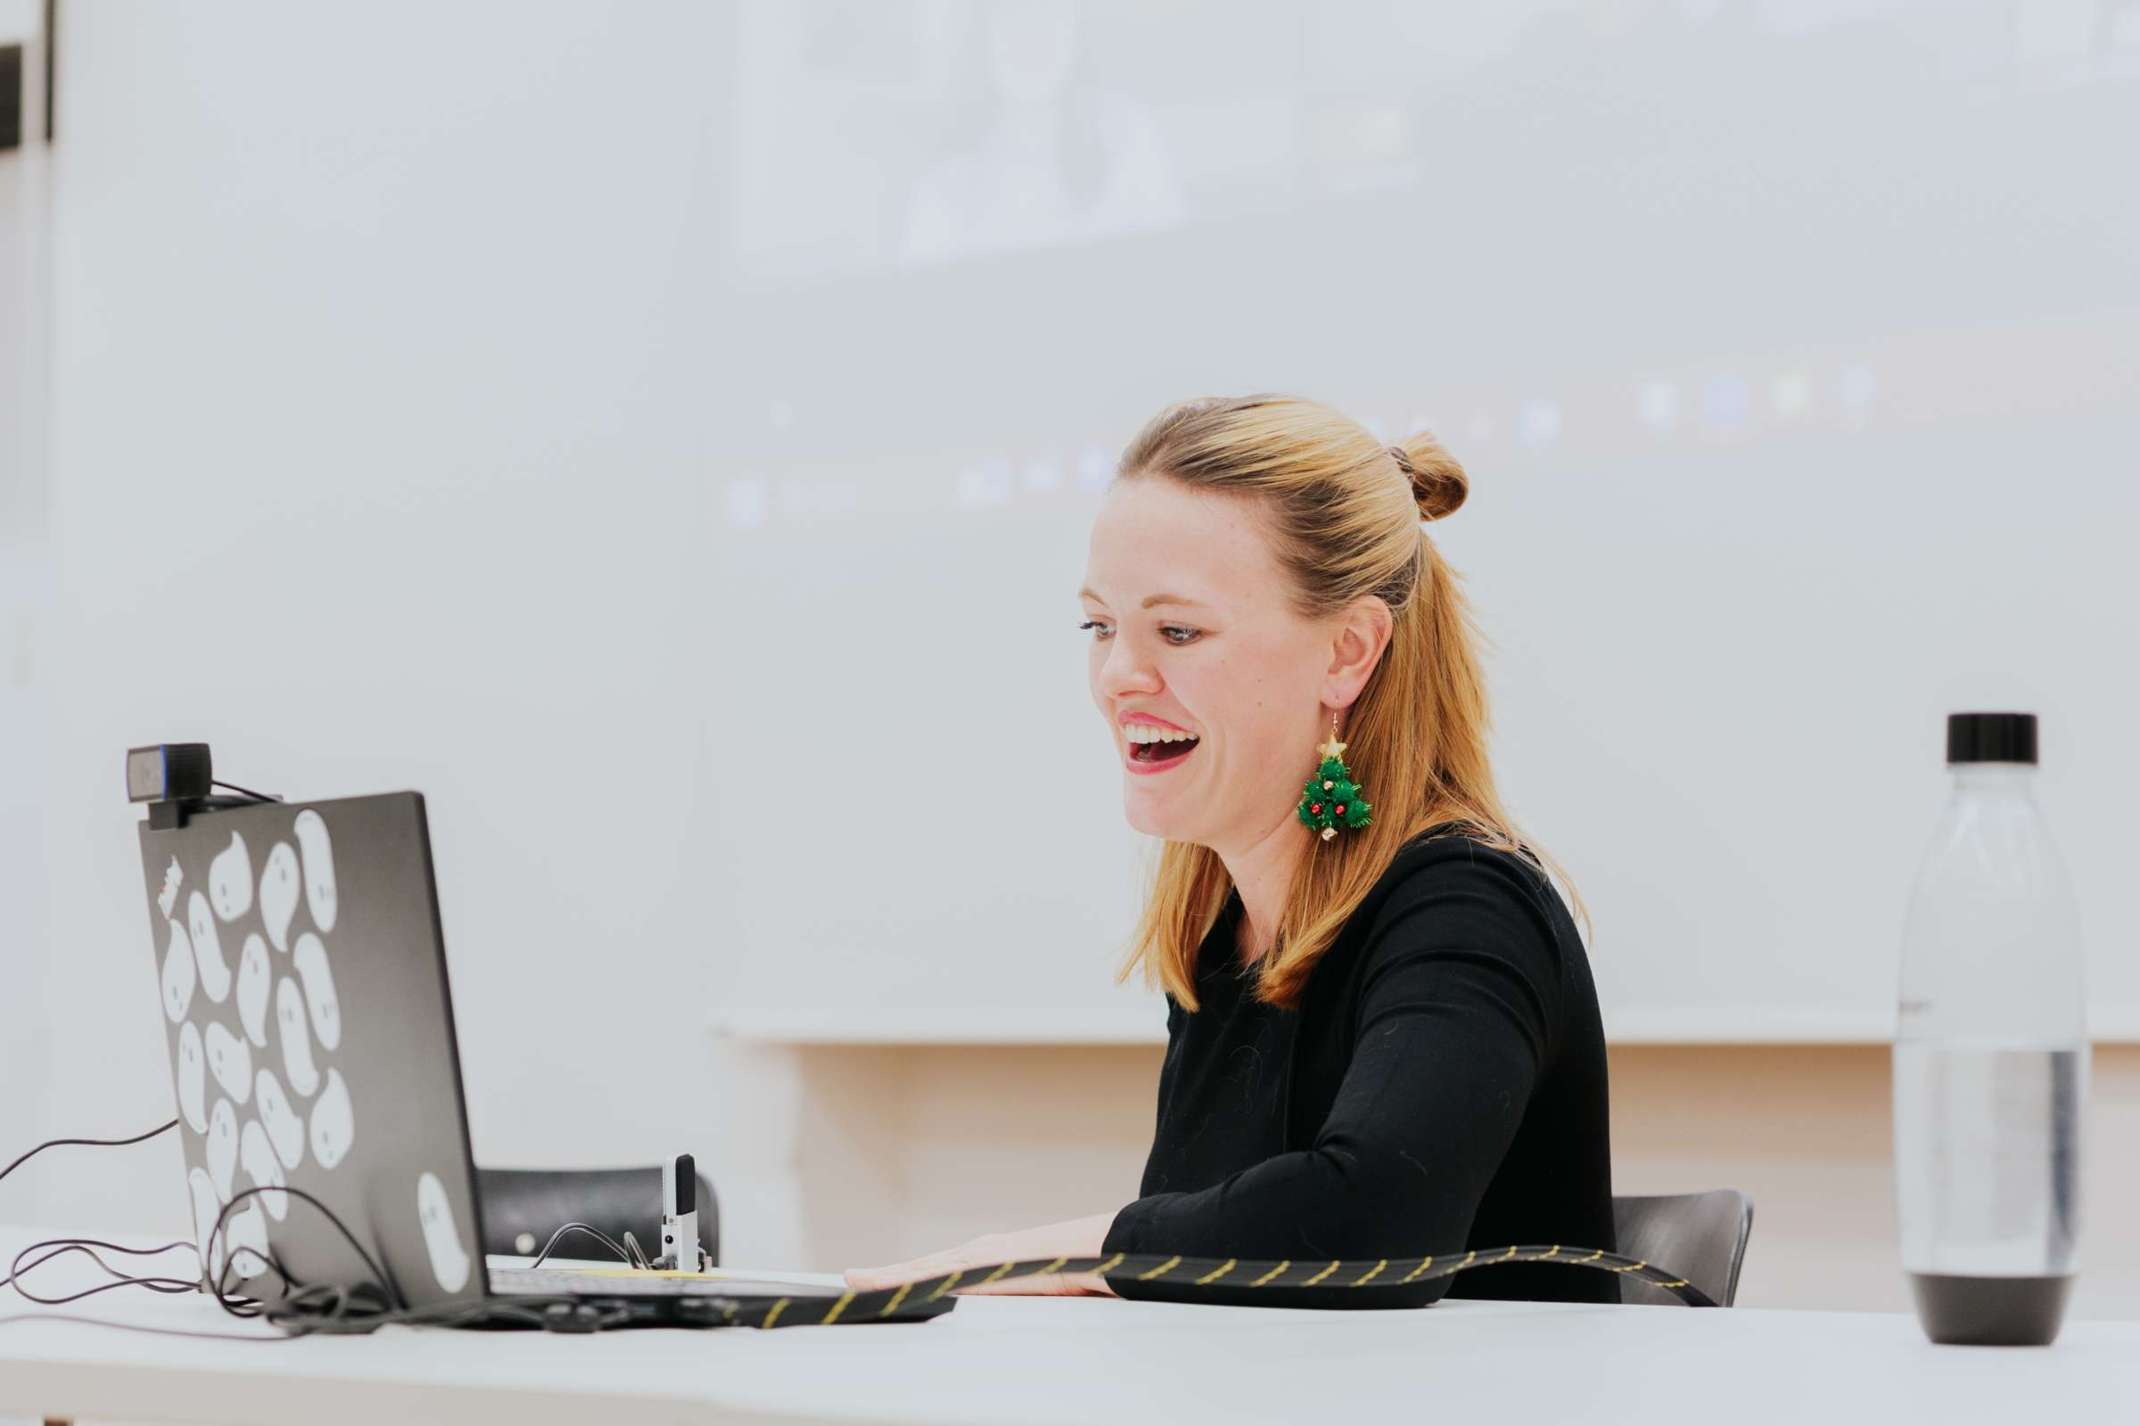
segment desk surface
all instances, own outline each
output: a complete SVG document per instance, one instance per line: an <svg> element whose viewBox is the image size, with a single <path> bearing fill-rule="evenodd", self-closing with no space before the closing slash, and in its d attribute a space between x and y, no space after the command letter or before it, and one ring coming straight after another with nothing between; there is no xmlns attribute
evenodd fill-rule
<svg viewBox="0 0 2140 1426"><path fill-rule="evenodd" d="M198 1422L414 1423L474 1419L540 1426L553 1422L1135 1422L1320 1420L1360 1411L1398 1420L1661 1422L1802 1423L1816 1412L1861 1421L2013 1424L2052 1409L2081 1421L2140 1416L2140 1322L2070 1321L2050 1349L1933 1347L1906 1314L1446 1301L1424 1310L1364 1311L1203 1307L1097 1298L962 1297L955 1310L931 1322L784 1329L646 1330L582 1337L391 1328L368 1337L228 1341L165 1337L56 1319L65 1312L148 1326L251 1333L205 1300L124 1289L59 1310L0 1303L0 1415ZM0 1227L0 1251L30 1240L27 1231Z"/></svg>

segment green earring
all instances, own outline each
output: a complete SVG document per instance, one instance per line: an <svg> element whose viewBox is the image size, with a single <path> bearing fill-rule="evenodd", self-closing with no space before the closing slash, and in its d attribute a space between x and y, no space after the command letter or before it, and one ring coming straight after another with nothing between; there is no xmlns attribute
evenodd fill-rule
<svg viewBox="0 0 2140 1426"><path fill-rule="evenodd" d="M1371 804L1365 800L1342 759L1346 744L1339 741L1336 717L1333 712L1331 739L1319 748L1320 760L1316 773L1306 782L1297 810L1298 818L1311 829L1318 829L1321 840L1328 841L1335 837L1339 826L1357 829L1371 825Z"/></svg>

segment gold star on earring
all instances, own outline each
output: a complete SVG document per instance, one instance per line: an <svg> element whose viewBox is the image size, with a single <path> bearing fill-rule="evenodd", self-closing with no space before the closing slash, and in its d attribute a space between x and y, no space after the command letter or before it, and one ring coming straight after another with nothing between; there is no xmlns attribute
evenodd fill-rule
<svg viewBox="0 0 2140 1426"><path fill-rule="evenodd" d="M1343 742L1339 742L1333 733L1332 738L1318 749L1324 759L1342 759L1342 755L1347 745Z"/></svg>

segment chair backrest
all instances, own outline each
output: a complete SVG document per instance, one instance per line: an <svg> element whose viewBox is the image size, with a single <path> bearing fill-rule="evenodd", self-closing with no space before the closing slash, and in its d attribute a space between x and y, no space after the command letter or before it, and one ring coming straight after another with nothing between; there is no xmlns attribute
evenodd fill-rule
<svg viewBox="0 0 2140 1426"><path fill-rule="evenodd" d="M533 1255L567 1222L584 1222L621 1243L624 1231L631 1230L651 1257L660 1251L659 1227L662 1209L662 1168L658 1167L586 1170L543 1170L476 1168L486 1253ZM712 1263L719 1264L719 1213L714 1191L705 1173L698 1173L696 1198L700 1240ZM600 1259L609 1256L599 1243L583 1234L569 1234L556 1245L557 1256Z"/></svg>
<svg viewBox="0 0 2140 1426"><path fill-rule="evenodd" d="M1619 1253L1663 1267L1683 1277L1720 1306L1732 1306L1754 1213L1751 1198L1737 1190L1720 1189L1679 1195L1615 1196L1613 1206ZM1677 1303L1671 1294L1628 1274L1621 1277L1621 1300L1625 1303Z"/></svg>

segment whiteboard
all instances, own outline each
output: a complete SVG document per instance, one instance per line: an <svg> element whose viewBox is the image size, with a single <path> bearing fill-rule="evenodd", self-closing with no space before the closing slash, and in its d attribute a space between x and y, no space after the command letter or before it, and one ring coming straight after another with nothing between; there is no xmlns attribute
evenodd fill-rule
<svg viewBox="0 0 2140 1426"><path fill-rule="evenodd" d="M1086 1015L1158 1025L1158 1012L1108 982L1152 845L1125 827L1109 732L1088 695L1076 600L1088 529L1115 455L1146 416L1184 395L1278 389L1329 400L1389 440L1431 426L1472 472L1471 502L1434 531L1489 631L1496 762L1513 815L1567 866L1597 919L1590 951L1610 1034L1622 1039L1880 1039L1891 1031L1897 949L1912 878L1947 796L1942 718L1951 710L2020 707L2042 717L2041 805L2080 888L2097 1034L2140 1035L2140 976L2117 900L2133 842L2136 564L2124 556L2139 490L2140 198L2111 172L2106 136L2140 123L2133 46L2038 6L1619 6L1618 17L1539 4L1355 16L1329 51L1227 25L1222 63L1200 52L1211 31L1107 9L978 26L986 42L866 77L814 44L808 22L751 11L760 62L741 80L724 191L736 240L724 309L749 346L724 373L716 511L726 527L707 651L722 758L722 864L736 891L715 1018L769 1038L916 1038ZM783 185L805 171L843 200L798 208ZM1081 131L1083 145L1037 139L1049 119Z"/></svg>

